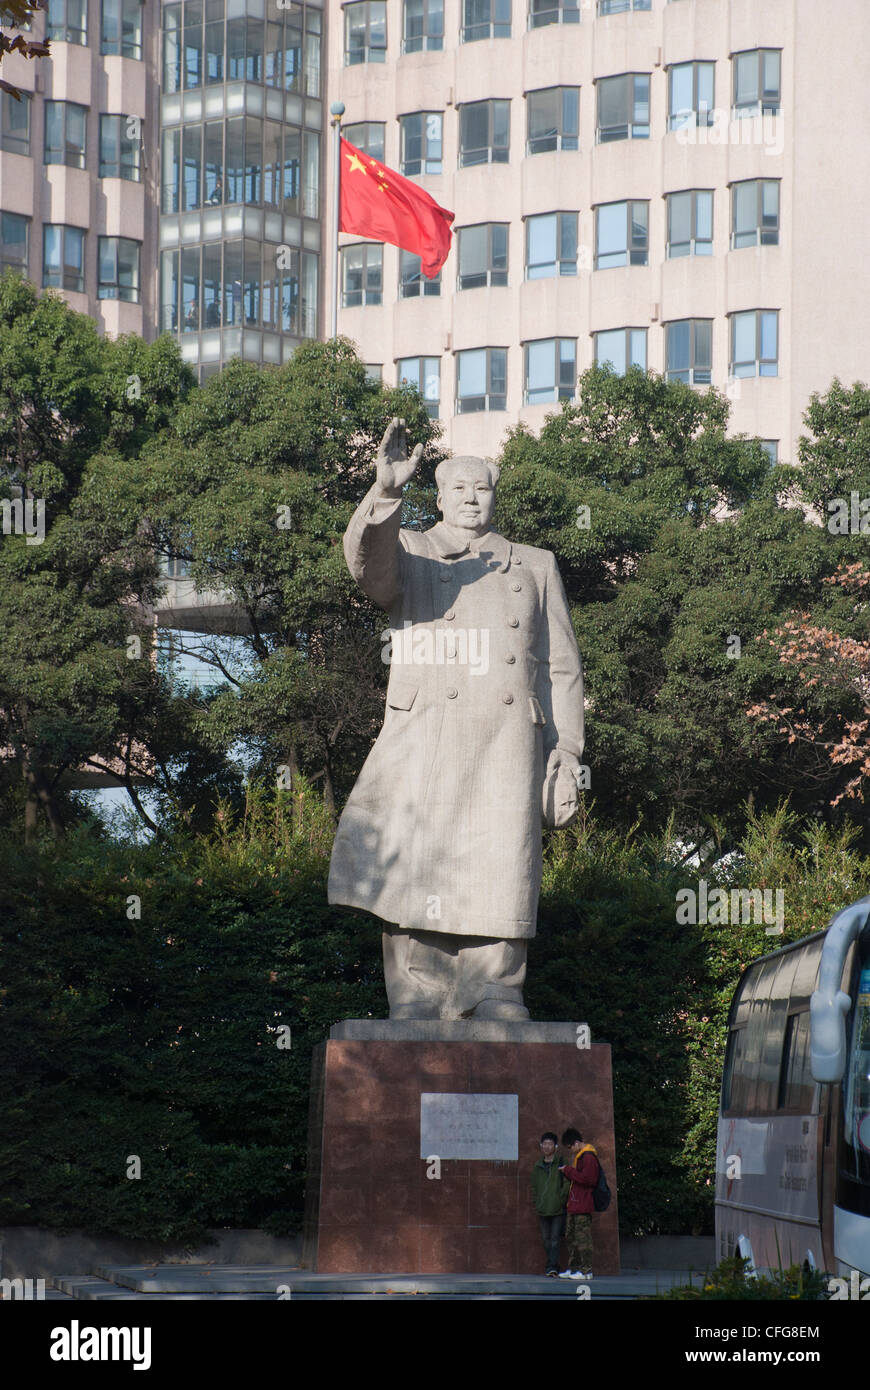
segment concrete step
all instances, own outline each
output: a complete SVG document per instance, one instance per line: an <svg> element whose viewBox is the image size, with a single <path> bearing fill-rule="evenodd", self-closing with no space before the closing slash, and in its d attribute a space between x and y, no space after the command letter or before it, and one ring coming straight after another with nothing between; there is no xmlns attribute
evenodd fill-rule
<svg viewBox="0 0 870 1390"><path fill-rule="evenodd" d="M91 1301L137 1299L246 1299L280 1301L282 1289L289 1289L292 1300L416 1298L454 1299L539 1300L552 1298L577 1299L578 1282L537 1276L499 1275L318 1274L297 1267L202 1265L101 1265L92 1275L57 1276L52 1282L58 1296ZM663 1270L637 1270L589 1281L590 1297L597 1301L628 1300L666 1290L676 1282L701 1281L698 1272Z"/></svg>

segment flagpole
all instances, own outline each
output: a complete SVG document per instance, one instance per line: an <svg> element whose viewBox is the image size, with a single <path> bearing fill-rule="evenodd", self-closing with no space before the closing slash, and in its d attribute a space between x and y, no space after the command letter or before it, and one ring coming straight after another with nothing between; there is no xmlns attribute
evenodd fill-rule
<svg viewBox="0 0 870 1390"><path fill-rule="evenodd" d="M330 105L331 122L334 134L333 148L334 153L333 188L334 205L333 209L332 270L331 339L337 338L337 319L339 284L339 244L341 159L340 150L341 128L341 118L345 111L345 105L341 102L335 102Z"/></svg>

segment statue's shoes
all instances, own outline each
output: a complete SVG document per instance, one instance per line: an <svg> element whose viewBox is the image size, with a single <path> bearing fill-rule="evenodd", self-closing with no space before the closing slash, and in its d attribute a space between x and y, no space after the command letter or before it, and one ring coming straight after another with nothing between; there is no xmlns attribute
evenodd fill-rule
<svg viewBox="0 0 870 1390"><path fill-rule="evenodd" d="M440 1006L436 1003L419 1002L397 1006L390 1011L390 1021L425 1020L440 1019Z"/></svg>
<svg viewBox="0 0 870 1390"><path fill-rule="evenodd" d="M492 999L484 999L475 1007L470 1016L476 1020L486 1020L519 1021L528 1020L530 1016L527 1008L521 1004L508 1001Z"/></svg>

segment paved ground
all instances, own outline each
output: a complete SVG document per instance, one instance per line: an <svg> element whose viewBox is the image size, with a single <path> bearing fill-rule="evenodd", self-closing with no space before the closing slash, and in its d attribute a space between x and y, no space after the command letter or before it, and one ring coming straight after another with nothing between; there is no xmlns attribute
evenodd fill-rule
<svg viewBox="0 0 870 1390"><path fill-rule="evenodd" d="M204 1265L101 1266L91 1275L55 1276L45 1298L99 1301L114 1300L242 1299L275 1301L280 1298L319 1300L404 1299L425 1297L441 1300L493 1299L522 1301L578 1297L578 1284L572 1281L530 1276L482 1275L422 1275L392 1274L350 1275L318 1274L295 1267ZM702 1277L697 1271L629 1270L618 1275L587 1281L592 1300L629 1300Z"/></svg>

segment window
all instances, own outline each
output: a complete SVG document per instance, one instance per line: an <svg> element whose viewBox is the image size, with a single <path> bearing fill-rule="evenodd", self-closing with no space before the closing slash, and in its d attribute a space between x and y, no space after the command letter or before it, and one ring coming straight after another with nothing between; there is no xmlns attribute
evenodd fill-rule
<svg viewBox="0 0 870 1390"><path fill-rule="evenodd" d="M529 13L529 28L541 27L555 23L579 23L580 18L579 5L579 0L530 0Z"/></svg>
<svg viewBox="0 0 870 1390"><path fill-rule="evenodd" d="M712 125L714 102L714 62L689 62L669 67L669 111L668 130L674 130L689 127Z"/></svg>
<svg viewBox="0 0 870 1390"><path fill-rule="evenodd" d="M85 169L86 131L87 108L70 102L47 100L45 104L44 164L63 164L69 167Z"/></svg>
<svg viewBox="0 0 870 1390"><path fill-rule="evenodd" d="M758 245L777 245L779 241L779 215L780 197L778 180L751 180L732 184L732 231L731 248L738 249Z"/></svg>
<svg viewBox="0 0 870 1390"><path fill-rule="evenodd" d="M366 363L364 367L366 379L374 382L381 383L383 379L383 369L382 364L377 363Z"/></svg>
<svg viewBox="0 0 870 1390"><path fill-rule="evenodd" d="M631 265L648 265L648 201L632 201L601 205L596 208L596 243L595 268L600 269Z"/></svg>
<svg viewBox="0 0 870 1390"><path fill-rule="evenodd" d="M774 49L760 49L733 54L733 97L734 115L739 118L765 113L779 114L781 102L781 52Z"/></svg>
<svg viewBox="0 0 870 1390"><path fill-rule="evenodd" d="M414 357L397 360L397 385L414 385L421 393L425 401L428 415L433 419L438 417L440 404L440 359L436 357Z"/></svg>
<svg viewBox="0 0 870 1390"><path fill-rule="evenodd" d="M731 354L730 373L733 377L778 376L778 311L759 310L731 314Z"/></svg>
<svg viewBox="0 0 870 1390"><path fill-rule="evenodd" d="M666 375L668 380L677 380L692 384L710 384L712 367L712 320L702 319L688 319L666 323Z"/></svg>
<svg viewBox="0 0 870 1390"><path fill-rule="evenodd" d="M2 212L0 216L0 273L8 267L19 271L26 277L28 272L29 218L14 213Z"/></svg>
<svg viewBox="0 0 870 1390"><path fill-rule="evenodd" d="M570 400L574 394L576 382L576 339L560 338L534 341L525 344L525 372L524 403L531 405L562 400Z"/></svg>
<svg viewBox="0 0 870 1390"><path fill-rule="evenodd" d="M458 289L463 290L486 286L506 286L508 282L508 240L509 224L489 223L458 229L458 260L459 266Z"/></svg>
<svg viewBox="0 0 870 1390"><path fill-rule="evenodd" d="M577 271L577 238L578 216L576 212L535 215L526 219L526 279L546 278L558 275L575 275Z"/></svg>
<svg viewBox="0 0 870 1390"><path fill-rule="evenodd" d="M597 139L601 143L631 138L649 138L649 74L626 74L599 80L596 85L598 106Z"/></svg>
<svg viewBox="0 0 870 1390"><path fill-rule="evenodd" d="M620 375L624 375L628 367L637 367L646 370L647 362L647 330L643 328L627 328L594 333L595 363L599 366L609 366Z"/></svg>
<svg viewBox="0 0 870 1390"><path fill-rule="evenodd" d="M464 43L489 38L509 38L511 31L511 0L462 0L462 25L461 38Z"/></svg>
<svg viewBox="0 0 870 1390"><path fill-rule="evenodd" d="M457 382L456 413L468 413L486 410L506 410L506 374L507 348L481 348L457 353Z"/></svg>
<svg viewBox="0 0 870 1390"><path fill-rule="evenodd" d="M135 181L141 181L140 158L140 135L132 139L128 134L128 120L126 116L101 114L99 118L100 124L99 177L112 177Z"/></svg>
<svg viewBox="0 0 870 1390"><path fill-rule="evenodd" d="M444 0L404 0L403 52L408 53L426 50L442 50L444 30Z"/></svg>
<svg viewBox="0 0 870 1390"><path fill-rule="evenodd" d="M200 299L202 303L202 324L206 329L235 326L262 326L300 337L313 338L317 330L317 301L318 255L293 249L278 266L277 246L239 239L162 252L160 331L191 333L200 328Z"/></svg>
<svg viewBox="0 0 870 1390"><path fill-rule="evenodd" d="M440 174L442 170L442 114L437 112L419 112L400 118L401 144L401 172L406 176L425 174Z"/></svg>
<svg viewBox="0 0 870 1390"><path fill-rule="evenodd" d="M599 0L598 13L601 16L616 14L632 10L639 11L649 11L651 7L651 0Z"/></svg>
<svg viewBox="0 0 870 1390"><path fill-rule="evenodd" d="M48 8L46 36L49 40L63 41L84 46L87 42L87 0L48 0Z"/></svg>
<svg viewBox="0 0 870 1390"><path fill-rule="evenodd" d="M84 292L84 230L57 224L45 224L43 228L43 287L57 287L73 291Z"/></svg>
<svg viewBox="0 0 870 1390"><path fill-rule="evenodd" d="M527 98L528 137L527 148L529 155L560 149L578 150L579 108L579 87L555 87L528 93Z"/></svg>
<svg viewBox="0 0 870 1390"><path fill-rule="evenodd" d="M383 245L373 243L361 243L342 248L342 307L380 304L382 300L383 266Z"/></svg>
<svg viewBox="0 0 870 1390"><path fill-rule="evenodd" d="M9 92L1 92L0 97L0 150L30 156L30 122L31 100L29 94L21 93L21 100L16 100Z"/></svg>
<svg viewBox="0 0 870 1390"><path fill-rule="evenodd" d="M98 240L98 299L121 299L127 302L138 303L140 299L140 243L127 238L101 236Z"/></svg>
<svg viewBox="0 0 870 1390"><path fill-rule="evenodd" d="M354 65L367 62L384 62L386 54L386 0L361 0L361 3L348 4L344 9L345 27L345 65Z"/></svg>
<svg viewBox="0 0 870 1390"><path fill-rule="evenodd" d="M667 195L667 222L668 230L667 257L674 258L695 255L712 255L713 217L713 192L709 190L691 190Z"/></svg>
<svg viewBox="0 0 870 1390"><path fill-rule="evenodd" d="M408 251L400 250L400 270L399 293L401 298L420 296L439 296L441 287L441 271L432 280L423 275L420 256Z"/></svg>
<svg viewBox="0 0 870 1390"><path fill-rule="evenodd" d="M810 1036L810 1015L809 1010L788 1014L782 1052L777 1101L777 1109L806 1115L817 1109L817 1087L811 1073Z"/></svg>
<svg viewBox="0 0 870 1390"><path fill-rule="evenodd" d="M775 439L759 439L758 441L764 453L767 455L770 465L773 466L778 463L778 445L779 441Z"/></svg>
<svg viewBox="0 0 870 1390"><path fill-rule="evenodd" d="M319 135L288 124L242 116L165 130L163 136L162 179L162 209L164 213L191 210L201 206L238 203L261 204L279 208L292 215L316 216L319 202Z"/></svg>
<svg viewBox="0 0 870 1390"><path fill-rule="evenodd" d="M345 139L361 152L382 162L385 158L385 122L364 122L344 127L342 133Z"/></svg>
<svg viewBox="0 0 870 1390"><path fill-rule="evenodd" d="M142 60L142 17L143 7L142 0L102 0L101 31L101 54L114 54Z"/></svg>
<svg viewBox="0 0 870 1390"><path fill-rule="evenodd" d="M491 100L461 105L460 111L460 168L490 162L509 162L509 114L510 102L506 100Z"/></svg>

